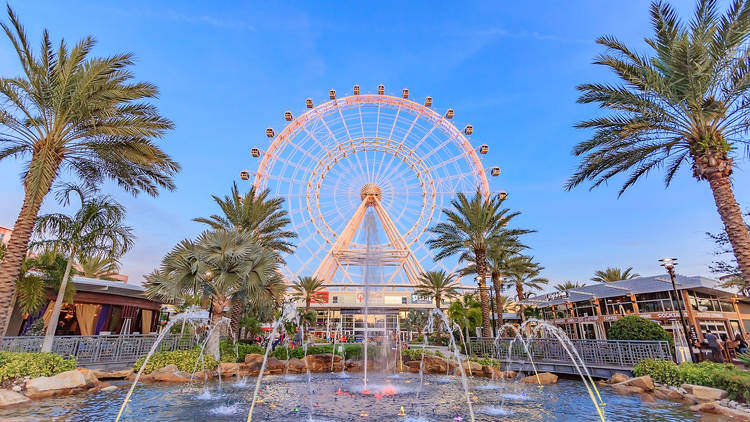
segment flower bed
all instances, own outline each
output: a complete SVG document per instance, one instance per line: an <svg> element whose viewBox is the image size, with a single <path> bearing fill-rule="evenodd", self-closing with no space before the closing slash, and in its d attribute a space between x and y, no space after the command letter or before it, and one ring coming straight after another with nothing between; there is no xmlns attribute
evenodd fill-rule
<svg viewBox="0 0 750 422"><path fill-rule="evenodd" d="M743 402L750 402L750 372L742 370L729 363L722 364L710 362L693 363L687 362L678 365L673 362L653 359L645 359L637 364L633 370L633 374L637 376L649 375L656 382L669 385L691 384L700 385L722 389L728 392L731 399Z"/></svg>

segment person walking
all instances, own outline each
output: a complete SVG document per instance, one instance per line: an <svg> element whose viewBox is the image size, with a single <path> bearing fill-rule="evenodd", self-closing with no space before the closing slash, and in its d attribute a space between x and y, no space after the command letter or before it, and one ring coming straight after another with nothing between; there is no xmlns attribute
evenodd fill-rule
<svg viewBox="0 0 750 422"><path fill-rule="evenodd" d="M709 330L708 330L704 336L705 339L712 353L712 361L719 363L723 363L724 360L722 354L722 349L718 337Z"/></svg>

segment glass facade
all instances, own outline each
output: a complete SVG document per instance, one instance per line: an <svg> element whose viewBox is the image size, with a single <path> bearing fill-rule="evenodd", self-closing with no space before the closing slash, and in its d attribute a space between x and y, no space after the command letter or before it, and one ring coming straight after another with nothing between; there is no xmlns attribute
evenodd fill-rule
<svg viewBox="0 0 750 422"><path fill-rule="evenodd" d="M689 299L692 309L701 312L735 312L732 302L720 299L717 297L712 295L696 292L689 292Z"/></svg>
<svg viewBox="0 0 750 422"><path fill-rule="evenodd" d="M673 293L670 291L664 291L655 293L637 294L636 299L639 313L652 313L678 310L678 303L675 299Z"/></svg>

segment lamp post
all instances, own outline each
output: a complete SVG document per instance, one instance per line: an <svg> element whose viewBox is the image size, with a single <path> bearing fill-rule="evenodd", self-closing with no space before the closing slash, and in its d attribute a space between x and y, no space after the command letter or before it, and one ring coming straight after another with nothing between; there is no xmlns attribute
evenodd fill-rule
<svg viewBox="0 0 750 422"><path fill-rule="evenodd" d="M684 332L686 342L689 347L690 345L690 336L689 331L685 322L684 316L682 308L682 303L681 298L676 287L675 276L675 267L677 264L677 258L672 258L666 257L659 260L661 263L660 265L664 267L667 271L670 276L674 294L677 300L677 305L680 317L680 321Z"/></svg>

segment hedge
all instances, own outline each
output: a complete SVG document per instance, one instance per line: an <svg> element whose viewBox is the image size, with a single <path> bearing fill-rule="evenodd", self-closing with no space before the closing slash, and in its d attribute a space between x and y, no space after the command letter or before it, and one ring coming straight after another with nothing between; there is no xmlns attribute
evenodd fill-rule
<svg viewBox="0 0 750 422"><path fill-rule="evenodd" d="M731 399L744 402L750 402L750 372L742 370L730 363L721 364L712 362L702 362L698 363L686 362L678 365L673 362L653 359L646 359L636 364L632 373L637 376L649 375L656 382L670 385L693 384L723 389L728 392Z"/></svg>
<svg viewBox="0 0 750 422"><path fill-rule="evenodd" d="M421 360L422 356L422 349L418 347L416 347L409 349L402 349L402 356L406 356L410 361L417 361ZM427 356L434 356L443 358L447 357L439 351L435 350L425 349L423 353Z"/></svg>
<svg viewBox="0 0 750 422"><path fill-rule="evenodd" d="M670 347L674 347L674 341L671 335L662 327L658 324L652 321L633 315L629 315L618 320L613 323L607 332L607 338L613 340L644 340L665 341L669 342Z"/></svg>
<svg viewBox="0 0 750 422"><path fill-rule="evenodd" d="M305 355L304 347L300 346L290 349L286 347L278 347L268 355L286 361L287 357L292 358L302 359ZM362 359L363 353L363 345L359 344L337 344L335 354L340 355L339 346L343 346L344 355L345 359L353 359L357 360ZM325 345L312 345L308 346L307 351L308 355L333 353L333 346L329 344ZM376 345L368 345L368 358L372 359L379 355L381 347ZM264 350L261 354L266 352Z"/></svg>
<svg viewBox="0 0 750 422"><path fill-rule="evenodd" d="M244 362L245 356L248 354L265 354L265 349L258 345L253 344L239 343L236 344L225 340L220 340L220 362Z"/></svg>
<svg viewBox="0 0 750 422"><path fill-rule="evenodd" d="M27 376L33 378L44 376L50 376L71 370L76 369L77 363L74 357L66 359L54 353L0 352L0 381L7 379L23 377Z"/></svg>
<svg viewBox="0 0 750 422"><path fill-rule="evenodd" d="M200 349L195 349L186 350L164 351L155 353L148 362L144 371L145 374L149 374L155 370L160 369L168 365L173 364L181 371L192 373L195 370L210 369L214 369L219 365L214 357L208 354L202 354L202 357L199 361ZM145 355L136 361L134 365L135 371L139 371L145 359Z"/></svg>

